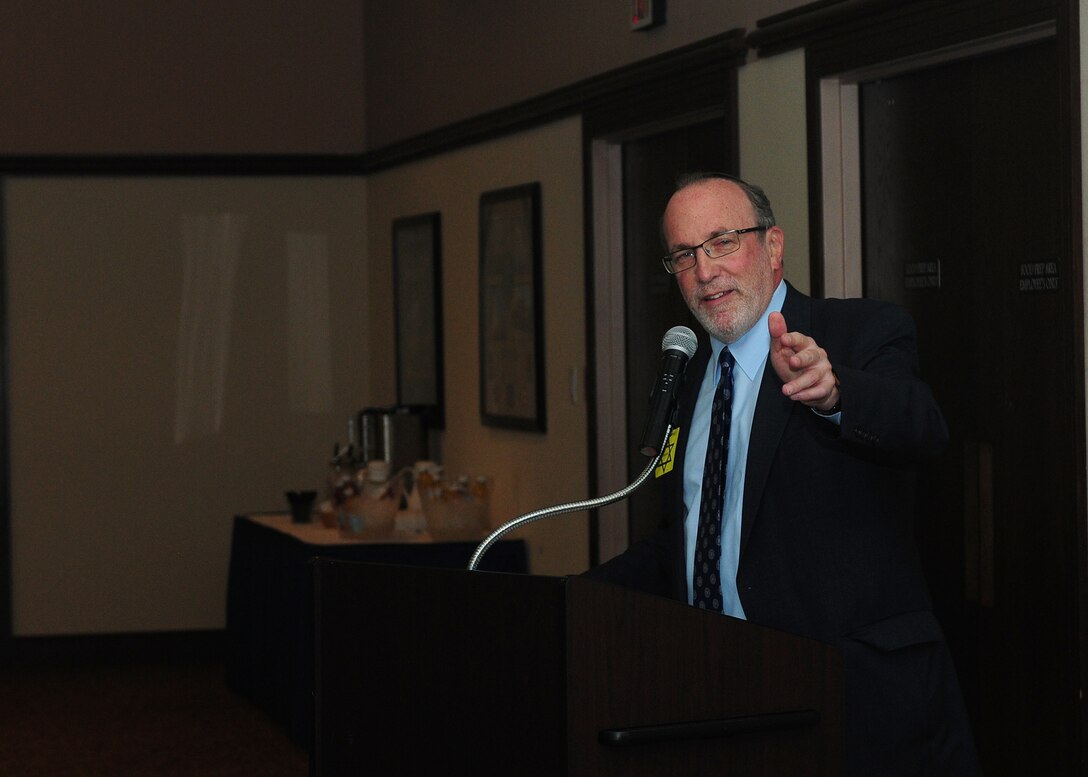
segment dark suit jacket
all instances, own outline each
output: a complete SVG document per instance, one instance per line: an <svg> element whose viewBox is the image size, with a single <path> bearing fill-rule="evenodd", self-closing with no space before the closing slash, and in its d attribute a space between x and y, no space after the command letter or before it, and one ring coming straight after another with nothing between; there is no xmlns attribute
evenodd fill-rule
<svg viewBox="0 0 1088 777"><path fill-rule="evenodd" d="M782 311L789 330L809 334L826 352L840 382L842 413L839 427L781 394L782 384L768 360L759 389L748 453L737 586L748 621L838 644L844 655L846 758L849 774L940 774L931 747L973 753L956 682L920 569L912 532L914 466L944 449L949 434L928 386L918 379L914 324L901 308L874 300L814 300L789 287ZM682 484L687 436L695 401L712 350L704 338L687 368L679 399L677 461L659 485L672 490L672 511L660 533L587 574L686 601L688 572L684 560ZM944 718L947 705L952 707L951 739ZM939 696L923 699L918 685ZM954 773L971 774L961 761ZM927 743L924 752L917 752L919 738Z"/></svg>

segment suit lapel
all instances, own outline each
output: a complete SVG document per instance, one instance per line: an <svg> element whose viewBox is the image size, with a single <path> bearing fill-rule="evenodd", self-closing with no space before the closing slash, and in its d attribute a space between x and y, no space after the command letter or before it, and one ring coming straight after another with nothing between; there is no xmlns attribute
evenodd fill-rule
<svg viewBox="0 0 1088 777"><path fill-rule="evenodd" d="M796 404L782 394L783 381L777 375L768 357L758 393L747 457L741 531L741 558L757 516L776 451L789 418ZM787 284L787 294L782 309L789 331L810 331L811 311L810 299Z"/></svg>

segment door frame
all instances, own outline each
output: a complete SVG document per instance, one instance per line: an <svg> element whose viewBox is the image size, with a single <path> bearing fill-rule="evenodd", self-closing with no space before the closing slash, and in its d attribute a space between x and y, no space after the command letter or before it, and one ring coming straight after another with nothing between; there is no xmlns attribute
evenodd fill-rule
<svg viewBox="0 0 1088 777"><path fill-rule="evenodd" d="M666 53L636 66L619 87L601 87L595 100L582 106L586 247L587 395L591 401L587 434L590 492L597 495L608 495L628 484L626 414L625 306L623 296L623 145L627 142L721 117L736 124L736 71L749 52L741 29ZM622 501L590 511L590 565L595 565L625 550L629 541L627 504Z"/></svg>
<svg viewBox="0 0 1088 777"><path fill-rule="evenodd" d="M723 106L714 106L620 131L587 139L589 161L590 247L588 265L592 280L588 297L592 308L593 347L592 354L595 382L593 397L596 434L592 452L597 494L611 494L629 485L628 456L631 443L627 430L627 388L624 213L624 185L623 148L625 143L714 120L723 120L731 113ZM624 551L630 543L628 503L626 499L596 509L591 544L595 550L593 564L603 562Z"/></svg>
<svg viewBox="0 0 1088 777"><path fill-rule="evenodd" d="M830 297L861 297L863 293L861 222L860 120L858 96L858 85L865 82L905 74L931 66L950 63L1057 37L1057 24L1053 19L1027 27L846 72L821 76L818 80L820 139L818 155L821 172L823 295Z"/></svg>
<svg viewBox="0 0 1088 777"><path fill-rule="evenodd" d="M597 489L603 494L612 493L627 484L626 380L624 264L622 140L600 138L590 141L590 179L592 210L591 232L593 244L589 262L593 276L592 288L594 353L596 441L595 457ZM629 544L628 510L626 500L598 508L596 515L596 556L592 563L604 561L622 552Z"/></svg>

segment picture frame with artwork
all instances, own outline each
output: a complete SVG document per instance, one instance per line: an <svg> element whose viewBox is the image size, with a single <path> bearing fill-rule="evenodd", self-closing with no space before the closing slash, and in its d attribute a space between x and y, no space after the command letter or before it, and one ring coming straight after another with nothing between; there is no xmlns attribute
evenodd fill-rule
<svg viewBox="0 0 1088 777"><path fill-rule="evenodd" d="M479 329L481 422L488 426L542 433L546 431L545 354L543 303L541 217L541 185L536 182L482 193L480 198L479 215Z"/></svg>

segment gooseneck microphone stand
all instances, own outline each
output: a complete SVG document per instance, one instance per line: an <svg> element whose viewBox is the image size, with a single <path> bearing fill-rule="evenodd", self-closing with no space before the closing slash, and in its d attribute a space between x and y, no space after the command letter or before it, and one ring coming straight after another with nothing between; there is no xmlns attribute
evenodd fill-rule
<svg viewBox="0 0 1088 777"><path fill-rule="evenodd" d="M467 570L476 571L480 560L490 547L502 537L509 532L538 520L569 513L598 508L624 499L640 487L647 479L656 467L672 428L670 423L666 428L662 444L650 462L635 480L623 488L611 494L590 499L562 504L528 513L507 522L492 532L476 549L470 559Z"/></svg>

